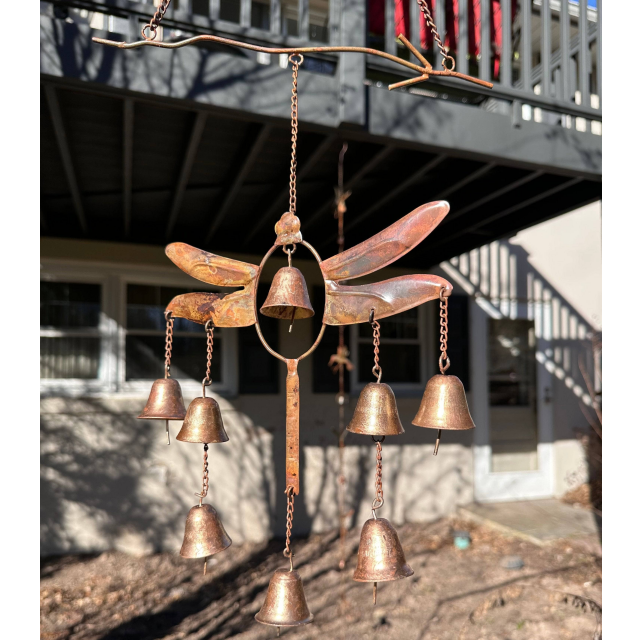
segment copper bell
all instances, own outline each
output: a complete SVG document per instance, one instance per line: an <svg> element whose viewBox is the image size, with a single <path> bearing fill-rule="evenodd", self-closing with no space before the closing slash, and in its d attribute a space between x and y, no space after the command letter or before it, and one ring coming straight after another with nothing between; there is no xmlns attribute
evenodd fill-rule
<svg viewBox="0 0 640 640"><path fill-rule="evenodd" d="M373 382L367 384L361 392L351 421L347 427L348 431L359 434L377 436L398 435L404 432L399 416L394 393L386 383Z"/></svg>
<svg viewBox="0 0 640 640"><path fill-rule="evenodd" d="M413 571L407 563L396 531L387 519L374 517L366 521L362 530L358 552L357 565L353 577L356 582L374 582L374 605L376 602L376 592L377 582L393 581L413 575Z"/></svg>
<svg viewBox="0 0 640 640"><path fill-rule="evenodd" d="M283 267L276 274L271 285L269 293L265 302L260 309L261 313L266 316L281 319L293 320L309 318L315 314L311 305L304 276L299 270L293 267Z"/></svg>
<svg viewBox="0 0 640 640"><path fill-rule="evenodd" d="M181 429L175 439L183 442L198 443L221 443L229 440L224 428L220 408L216 400L210 397L197 397L190 404Z"/></svg>
<svg viewBox="0 0 640 640"><path fill-rule="evenodd" d="M183 542L180 552L181 556L187 558L203 558L217 553L224 550L233 543L224 528L218 514L212 506L205 504L191 508L187 517Z"/></svg>
<svg viewBox="0 0 640 640"><path fill-rule="evenodd" d="M142 412L137 418L140 419L184 420L186 413L182 395L181 388L177 380L170 378L164 378L154 381L148 400Z"/></svg>
<svg viewBox="0 0 640 640"><path fill-rule="evenodd" d="M438 429L438 433L434 455L437 454L441 430L464 430L476 428L469 411L463 384L456 376L450 375L437 374L428 381L418 412L412 422L415 426Z"/></svg>
<svg viewBox="0 0 640 640"><path fill-rule="evenodd" d="M282 568L276 570L270 581L266 597L263 606L255 616L256 621L266 625L281 627L290 627L303 625L312 622L314 616L310 612L305 597L301 575L295 570Z"/></svg>

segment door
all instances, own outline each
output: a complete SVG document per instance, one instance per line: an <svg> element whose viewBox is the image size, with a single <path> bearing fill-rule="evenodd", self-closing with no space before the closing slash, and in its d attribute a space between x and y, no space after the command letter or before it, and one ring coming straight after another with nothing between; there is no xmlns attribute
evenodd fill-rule
<svg viewBox="0 0 640 640"><path fill-rule="evenodd" d="M474 453L475 498L480 501L502 501L553 496L551 409L540 389L548 388L551 383L549 372L540 364L538 356L545 342L537 333L534 320L511 318L496 314L489 315L479 305L473 305L472 336L473 416L477 426Z"/></svg>

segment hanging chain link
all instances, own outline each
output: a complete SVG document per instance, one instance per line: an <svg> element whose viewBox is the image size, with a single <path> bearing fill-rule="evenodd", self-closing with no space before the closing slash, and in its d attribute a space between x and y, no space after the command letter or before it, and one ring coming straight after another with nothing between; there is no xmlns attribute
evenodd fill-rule
<svg viewBox="0 0 640 640"><path fill-rule="evenodd" d="M382 436L380 440L376 440L373 435L372 438L376 444L377 453L376 454L376 463L375 486L375 497L372 503L372 512L375 519L376 516L375 511L384 505L384 501L382 479L382 443L386 437Z"/></svg>
<svg viewBox="0 0 640 640"><path fill-rule="evenodd" d="M165 378L170 377L170 366L172 350L174 320L171 311L165 312L166 326L165 349Z"/></svg>
<svg viewBox="0 0 640 640"><path fill-rule="evenodd" d="M157 34L157 30L169 6L171 0L162 0L150 22L143 27L141 31L141 35L145 40L150 41L154 40ZM150 34L148 37L145 32L148 28Z"/></svg>
<svg viewBox="0 0 640 640"><path fill-rule="evenodd" d="M434 22L428 5L426 0L416 0L425 18L427 24L430 29L439 48L443 59L442 59L441 64L445 70L453 71L455 68L455 59L447 53L441 40ZM446 61L448 60L451 66L447 67Z"/></svg>
<svg viewBox="0 0 640 640"><path fill-rule="evenodd" d="M202 506L202 501L206 496L208 492L209 484L208 456L208 444L204 443L203 465L202 488L202 492L194 494L199 498L199 506Z"/></svg>
<svg viewBox="0 0 640 640"><path fill-rule="evenodd" d="M297 202L296 183L297 161L298 114L298 70L304 59L302 55L294 53L289 56L289 60L292 65L292 86L291 109L291 120L292 146L290 172L290 193L289 212L295 215Z"/></svg>
<svg viewBox="0 0 640 640"><path fill-rule="evenodd" d="M374 360L374 366L372 369L373 374L377 377L377 382L380 382L382 374L382 369L379 363L380 330L380 324L374 317L375 310L371 308L369 319L369 321L373 329Z"/></svg>
<svg viewBox="0 0 640 640"><path fill-rule="evenodd" d="M286 534L286 539L285 548L283 552L284 557L288 558L290 562L290 570L293 570L293 553L290 546L294 508L294 499L295 495L293 486L288 486L285 492L287 496L287 511Z"/></svg>
<svg viewBox="0 0 640 640"><path fill-rule="evenodd" d="M441 288L439 293L440 305L440 346L441 354L439 360L439 366L441 374L444 374L450 366L450 360L447 355L448 325L448 297L443 296L445 289Z"/></svg>
<svg viewBox="0 0 640 640"><path fill-rule="evenodd" d="M207 356L206 375L202 382L203 390L203 397L205 397L205 386L208 386L212 384L211 375L211 367L213 348L214 328L215 328L212 320L208 320L205 325L205 329L207 338Z"/></svg>

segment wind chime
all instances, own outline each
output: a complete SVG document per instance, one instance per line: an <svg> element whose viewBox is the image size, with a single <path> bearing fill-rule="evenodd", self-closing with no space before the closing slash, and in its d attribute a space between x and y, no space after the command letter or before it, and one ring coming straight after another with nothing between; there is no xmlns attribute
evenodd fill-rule
<svg viewBox="0 0 640 640"><path fill-rule="evenodd" d="M349 51L383 56L421 72L419 77L390 86L394 88L423 81L431 75L455 76L490 87L486 82L454 72L454 62L442 46L425 1L417 0L443 54L443 71L434 71L426 60L402 35L398 38L420 59L422 67L377 50L354 47L320 47L289 49L260 47L215 36L198 36L179 43L158 43L153 41L170 0L164 0L150 23L141 31L145 41L128 44L93 38L97 42L127 49L146 45L174 48L206 39L269 53L288 53L292 67L290 195L289 208L275 225L276 239L258 266L215 255L183 243L171 243L165 253L181 269L198 280L221 287L241 287L232 293L190 293L176 296L166 308L165 378L155 381L140 419L165 420L169 445L169 420L185 420L176 438L182 442L204 445L202 484L198 504L189 510L180 554L186 558L202 558L206 558L229 547L232 542L213 506L203 503L209 487L208 446L228 441L218 402L205 394L210 382L214 327L255 327L259 338L269 353L286 364L286 485L287 511L285 548L283 553L290 566L277 570L271 578L264 604L255 617L258 622L280 628L303 625L314 620L307 604L300 575L294 568L294 555L291 544L295 497L300 491L299 464L299 362L315 351L328 325L340 326L369 322L373 331L373 374L377 380L364 386L347 431L372 437L376 448L375 490L371 518L364 523L353 580L373 583L373 600L375 605L378 582L393 581L413 574L392 523L376 514L384 504L382 476L382 445L386 437L404 434L392 388L383 381L379 353L381 332L380 321L431 300L440 300L440 373L428 381L414 425L438 430L434 454L438 453L441 431L474 428L461 381L455 376L447 375L448 301L453 285L439 276L423 274L402 276L372 284L349 286L341 282L376 272L409 252L430 234L450 211L448 203L441 201L422 205L373 237L324 261L303 237L297 212L296 189L298 118L298 73L305 51ZM272 349L263 336L259 323L257 285L267 260L279 247L287 255L288 265L276 273L260 314L289 321L291 331L294 321L314 316L303 274L291 264L298 245L307 249L318 263L325 283L325 303L322 327L312 347L296 358L286 358ZM185 413L180 385L170 374L174 318L182 318L204 325L207 339L206 373L202 383L202 396L193 400Z"/></svg>

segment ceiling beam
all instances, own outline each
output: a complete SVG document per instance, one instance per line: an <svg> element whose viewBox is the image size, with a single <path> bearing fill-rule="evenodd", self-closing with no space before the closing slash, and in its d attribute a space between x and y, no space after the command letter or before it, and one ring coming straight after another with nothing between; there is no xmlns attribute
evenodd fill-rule
<svg viewBox="0 0 640 640"><path fill-rule="evenodd" d="M455 233L442 239L439 244L444 245L467 233L476 231L489 224L508 215L512 214L553 195L554 195L583 181L583 178L574 178L566 181L561 184L539 193L529 198L488 217L483 219L472 225L460 229Z"/></svg>
<svg viewBox="0 0 640 640"><path fill-rule="evenodd" d="M198 111L192 129L188 145L183 160L178 180L175 188L173 200L169 216L165 233L166 239L169 239L178 217L184 198L185 191L187 186L197 151L207 119L207 113L203 111Z"/></svg>
<svg viewBox="0 0 640 640"><path fill-rule="evenodd" d="M128 239L130 235L132 203L132 184L133 162L133 138L134 116L134 101L130 98L125 98L123 102L123 194L122 192L123 202L124 234L125 239Z"/></svg>
<svg viewBox="0 0 640 640"><path fill-rule="evenodd" d="M439 228L445 227L460 216L481 206L543 175L543 171L535 171L491 193L484 197L474 201L468 205L449 214L443 221Z"/></svg>
<svg viewBox="0 0 640 640"><path fill-rule="evenodd" d="M205 243L209 243L217 229L227 214L241 187L245 179L262 149L270 134L272 129L271 125L263 124L252 145L233 181L230 186L218 211L213 220L205 239Z"/></svg>
<svg viewBox="0 0 640 640"><path fill-rule="evenodd" d="M82 230L86 235L87 231L87 225L86 218L75 171L73 165L66 132L55 87L49 84L44 84L44 90L51 117L55 135L64 170L70 191L76 214Z"/></svg>
<svg viewBox="0 0 640 640"><path fill-rule="evenodd" d="M382 149L374 156L357 172L356 172L343 188L345 192L353 189L357 184L364 177L379 164L387 158L394 149L392 146L387 146ZM308 228L325 214L335 203L335 196L328 200L309 217L305 222L305 226Z"/></svg>
<svg viewBox="0 0 640 640"><path fill-rule="evenodd" d="M379 199L369 208L350 222L345 228L345 232L353 228L371 215L380 208L396 197L405 190L414 184L423 179L426 174L445 160L446 156L442 155L438 155L429 162L421 167L395 188L387 192L385 196Z"/></svg>
<svg viewBox="0 0 640 640"><path fill-rule="evenodd" d="M435 198L436 201L450 196L466 185L476 180L497 166L493 163L487 163L478 169L439 193Z"/></svg>
<svg viewBox="0 0 640 640"><path fill-rule="evenodd" d="M244 244L247 245L258 233L264 226L274 219L278 212L283 213L287 207L287 201L290 193L289 186L286 186L276 198L270 208L258 222L245 240ZM332 134L325 137L318 145L310 157L297 173L297 183L299 184L309 173L316 164L326 153L337 138L336 134Z"/></svg>

